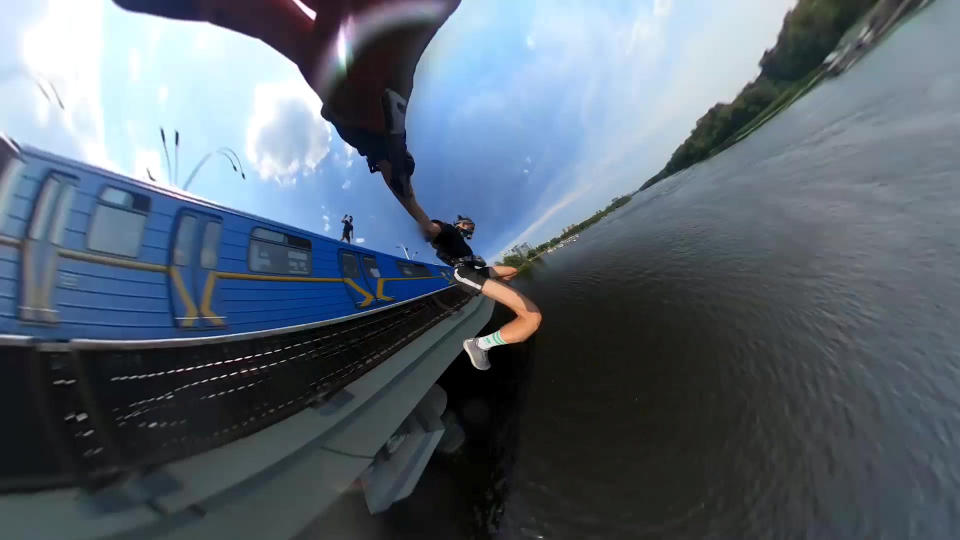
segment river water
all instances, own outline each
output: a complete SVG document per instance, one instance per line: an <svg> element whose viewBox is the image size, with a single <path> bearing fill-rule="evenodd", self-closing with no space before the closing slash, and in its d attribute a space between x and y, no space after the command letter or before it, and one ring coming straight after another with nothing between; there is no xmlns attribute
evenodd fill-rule
<svg viewBox="0 0 960 540"><path fill-rule="evenodd" d="M960 538L960 53L960 1L939 0L844 76L823 85L745 141L714 159L637 195L633 202L582 234L578 242L542 259L518 286L538 302L545 316L542 328L529 345L495 348L492 372L476 373L461 358L441 381L471 440L459 456L435 458L416 493L381 519L383 537L614 538Z"/></svg>
<svg viewBox="0 0 960 540"><path fill-rule="evenodd" d="M939 0L841 78L828 82L741 144L720 156L638 195L632 203L581 235L578 242L545 258L521 287L541 305L545 318L532 350L498 535L505 538L960 538L960 33L960 1Z"/></svg>

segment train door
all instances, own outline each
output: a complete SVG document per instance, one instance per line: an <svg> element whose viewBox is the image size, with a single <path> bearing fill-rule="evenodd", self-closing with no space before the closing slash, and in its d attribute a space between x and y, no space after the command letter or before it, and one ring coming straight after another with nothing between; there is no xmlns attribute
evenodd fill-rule
<svg viewBox="0 0 960 540"><path fill-rule="evenodd" d="M380 280L382 276L375 256L367 254L360 256L362 270L371 288L371 292L376 296L375 303L384 303L393 301L393 298L386 297L380 288L381 284Z"/></svg>
<svg viewBox="0 0 960 540"><path fill-rule="evenodd" d="M218 261L222 222L219 217L190 210L182 210L177 217L174 239L170 255L170 269L169 284L176 327L201 329L224 326L225 321L214 313L215 305L216 269Z"/></svg>
<svg viewBox="0 0 960 540"><path fill-rule="evenodd" d="M46 178L35 201L30 223L23 240L21 256L21 299L19 313L21 319L25 321L48 323L59 323L58 312L54 307L53 292L58 267L59 247L62 243L64 231L72 203L75 189L73 178L55 172Z"/></svg>
<svg viewBox="0 0 960 540"><path fill-rule="evenodd" d="M361 264L359 254L351 251L343 250L340 253L340 264L343 278L351 281L344 284L346 288L357 308L364 309L371 307L376 303L374 296L376 284L376 280L370 279L367 273ZM352 286L351 282L357 286Z"/></svg>

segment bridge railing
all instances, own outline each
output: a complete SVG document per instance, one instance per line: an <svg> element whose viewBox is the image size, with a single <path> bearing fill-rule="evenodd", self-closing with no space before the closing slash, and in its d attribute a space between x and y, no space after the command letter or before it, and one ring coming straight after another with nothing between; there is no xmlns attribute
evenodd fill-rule
<svg viewBox="0 0 960 540"><path fill-rule="evenodd" d="M74 485L95 489L129 475L215 448L265 428L309 406L324 402L468 302L470 297L456 288L449 288L426 297L362 317L305 330L219 343L165 347L72 347L68 344L43 344L0 348L2 416L7 431L0 461L0 491L19 492Z"/></svg>

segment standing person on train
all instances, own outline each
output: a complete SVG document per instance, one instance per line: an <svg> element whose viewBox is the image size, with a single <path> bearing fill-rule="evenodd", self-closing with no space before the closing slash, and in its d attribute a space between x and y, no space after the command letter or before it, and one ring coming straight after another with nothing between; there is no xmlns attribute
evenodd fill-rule
<svg viewBox="0 0 960 540"><path fill-rule="evenodd" d="M354 228L352 222L353 224L353 216L345 215L341 222L343 225L343 230L342 235L340 241L344 241L349 244L351 243L351 236Z"/></svg>

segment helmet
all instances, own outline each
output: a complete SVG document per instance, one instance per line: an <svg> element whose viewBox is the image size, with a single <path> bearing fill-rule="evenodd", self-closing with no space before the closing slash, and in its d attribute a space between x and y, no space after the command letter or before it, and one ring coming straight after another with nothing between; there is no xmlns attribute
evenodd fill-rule
<svg viewBox="0 0 960 540"><path fill-rule="evenodd" d="M469 217L463 216L458 215L456 220L454 224L460 232L463 237L467 239L471 239L473 234L475 230L475 224L473 220Z"/></svg>

